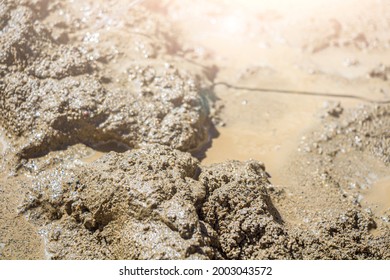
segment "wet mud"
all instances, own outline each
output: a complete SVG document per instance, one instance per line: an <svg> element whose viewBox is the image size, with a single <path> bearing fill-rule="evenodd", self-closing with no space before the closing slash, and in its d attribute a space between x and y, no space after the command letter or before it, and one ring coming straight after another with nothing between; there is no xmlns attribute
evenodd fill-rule
<svg viewBox="0 0 390 280"><path fill-rule="evenodd" d="M191 1L73 1L20 0L0 2L0 259L390 259L390 183L390 135L389 38L388 34L390 5L381 2L371 5L369 0L355 6L346 0L338 9L298 0L308 6L302 10L290 3L279 6L272 1L236 3L221 0L200 1L194 6ZM312 18L320 9L321 16ZM350 11L346 17L343 8Z"/></svg>
<svg viewBox="0 0 390 280"><path fill-rule="evenodd" d="M3 67L1 87L2 95L1 107L2 115L1 124L9 135L17 140L14 145L20 158L28 158L42 156L49 150L57 150L80 142L93 147L100 142L116 141L133 149L140 143L159 143L183 150L194 150L208 140L207 131L209 127L207 98L200 93L201 82L207 83L207 79L200 74L176 68L174 61L158 59L156 44L161 45L161 52L169 57L169 51L163 39L166 35L161 27L150 28L148 13L140 8L129 8L136 22L126 22L126 32L141 35L152 39L129 38L129 42L142 46L139 54L135 51L138 60L118 53L123 52L132 54L131 49L116 49L117 59L125 61L125 81L121 81L119 75L110 83L113 78L105 77L100 68L106 68L107 60L99 57L108 56L98 42L95 51L101 56L91 57L85 46L75 43L63 44L55 40L43 21L39 21L33 9L23 5L7 4L6 1L3 5L4 17L1 44L1 63ZM42 16L48 17L51 12L49 5L55 10L69 15L60 0L56 5L52 3L46 5L41 9ZM63 32L71 36L75 27L62 21ZM144 53L147 46L153 54ZM88 41L89 31L83 41ZM118 33L123 28L118 27ZM153 45L150 40L156 41ZM139 58L150 58L146 60Z"/></svg>

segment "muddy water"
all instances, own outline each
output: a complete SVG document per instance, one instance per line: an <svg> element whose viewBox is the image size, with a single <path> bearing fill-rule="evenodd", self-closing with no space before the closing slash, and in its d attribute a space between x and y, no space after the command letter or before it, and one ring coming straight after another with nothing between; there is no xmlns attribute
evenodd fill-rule
<svg viewBox="0 0 390 280"><path fill-rule="evenodd" d="M255 159L264 162L267 170L271 175L271 180L273 184L281 184L283 180L282 166L288 162L290 156L297 148L303 132L306 127L316 120L312 119L312 114L309 110L303 111L293 111L289 110L291 106L286 103L275 102L281 107L278 109L273 105L271 99L267 107L261 102L262 98L259 98L253 95L244 94L244 98L239 105L231 105L237 107L234 115L234 110L227 107L228 114L232 115L226 126L218 129L220 136L212 141L212 146L207 152L203 164L208 164L215 163L227 160L242 160ZM291 113L283 113L283 111ZM233 120L235 116L237 119Z"/></svg>
<svg viewBox="0 0 390 280"><path fill-rule="evenodd" d="M280 171L297 148L302 137L306 131L318 125L320 120L319 113L328 102L340 102L344 108L352 107L359 103L365 103L364 99L381 100L390 98L390 87L382 81L367 79L367 72L380 63L386 63L385 52L363 52L354 48L329 48L317 53L306 52L297 44L302 38L305 28L305 18L309 20L316 11L321 10L321 16L340 16L342 8L332 9L332 5L325 5L303 1L305 9L301 9L302 5L290 5L285 1L263 1L259 3L247 0L243 6L230 1L211 1L211 4L189 10L180 9L180 13L173 12L173 16L191 44L201 50L203 46L212 52L216 63L220 68L215 82L227 82L234 87L229 88L221 85L215 87L216 94L224 103L224 109L221 117L226 125L218 128L219 137L214 140L203 161L205 165L231 159L247 160L253 158L264 162L274 184L279 184L287 180L289 175ZM345 5L351 13L359 13L365 4L351 9L351 2L345 1ZM282 93L271 89L291 91ZM297 10L292 14L291 9ZM260 89L270 90L265 92Z"/></svg>
<svg viewBox="0 0 390 280"><path fill-rule="evenodd" d="M86 157L82 158L82 161L85 163L90 163L94 161L99 159L100 158L104 155L106 154L103 152L97 151L93 151Z"/></svg>
<svg viewBox="0 0 390 280"><path fill-rule="evenodd" d="M232 87L218 85L214 88L216 96L222 100L224 107L221 114L224 126L217 128L219 136L212 141L212 145L201 164L207 165L231 159L242 160L254 159L264 162L272 184L282 186L291 196L292 203L276 203L284 220L294 227L316 218L314 213L320 213L333 208L342 211L337 195L329 194L323 189L309 189L293 180L297 176L295 168L290 168L294 163L301 140L307 132L318 127L328 104L339 102L345 111L360 104L372 104L366 101L377 101L390 100L390 84L382 80L369 78L369 71L381 64L390 65L388 50L378 50L370 51L358 49L352 46L344 47L328 47L314 53L305 50L302 43L313 21L312 16L335 18L340 22L345 18L345 11L348 10L348 17L355 17L364 10L377 9L367 1L362 1L362 5L351 4L351 0L335 5L318 1L304 1L306 9L300 9L298 5L289 3L277 4L278 1L246 1L237 5L232 1L210 1L199 8L180 9L180 13L173 12L174 17L193 49L201 53L206 50L210 50L213 61L219 68L215 81L227 83ZM367 195L367 207L374 207L375 214L381 216L388 205L390 197L380 180ZM320 25L313 34L332 33L334 28ZM313 48L325 42L321 41L313 43ZM370 32L365 30L369 26L364 26L362 32ZM283 93L277 90L288 91Z"/></svg>
<svg viewBox="0 0 390 280"><path fill-rule="evenodd" d="M380 217L384 215L385 213L390 214L390 176L381 179L372 185L369 189L365 191L364 196L364 204L371 207L375 214Z"/></svg>

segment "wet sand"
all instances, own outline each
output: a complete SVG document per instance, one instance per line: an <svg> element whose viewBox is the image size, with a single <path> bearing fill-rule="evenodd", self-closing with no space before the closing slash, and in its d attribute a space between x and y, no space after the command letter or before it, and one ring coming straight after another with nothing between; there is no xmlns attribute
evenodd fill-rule
<svg viewBox="0 0 390 280"><path fill-rule="evenodd" d="M1 196L0 209L0 259L44 259L45 257L43 252L44 248L43 241L36 228L32 224L27 221L26 217L17 213L17 208L20 204L23 196L23 191L18 184L11 184L2 177L0 177L0 192Z"/></svg>
<svg viewBox="0 0 390 280"><path fill-rule="evenodd" d="M8 142L0 133L1 197L0 259L66 258L227 258L366 259L388 258L390 203L388 114L390 99L390 71L385 70L390 64L389 5L382 1L351 1L260 1L214 1L187 1L142 1L134 4L142 10L132 13L133 6L125 1L96 2L86 1L77 5L56 4L42 20L52 33L53 44L46 45L48 38L39 39L37 46L55 53L59 45L76 47L68 52L78 58L62 64L52 56L54 68L32 64L26 71L15 67L12 71L21 72L27 85L42 92L51 86L66 91L71 83L82 97L76 102L66 101L67 94L51 99L52 107L31 112L18 103L19 123L7 114L4 120L12 139ZM149 176L164 186L173 176L179 183L185 175L191 195L180 192L182 185L172 187L168 192L177 194L162 201L166 194L148 180ZM138 223L132 220L135 212L140 218L150 241L137 243L130 253L121 249L119 240L136 244ZM74 199L67 196L69 179L78 188L79 181L65 178L67 174L78 177L89 191L81 189ZM183 165L183 156L177 150L192 152L194 156L201 147L200 164ZM143 145L149 143L172 147L174 153L156 145L153 151L157 165L144 153ZM258 200L235 202L234 191L240 188ZM128 195L132 198L133 185L140 186L138 195L129 207L122 198ZM140 169L142 179L125 172L129 162ZM14 85L14 73L0 73L6 84ZM223 199L238 206L226 211ZM249 225L247 230L237 227L234 220ZM112 196L99 196L100 185ZM166 166L176 166L172 174L165 174ZM48 110L53 120L39 118ZM14 99L9 98L4 108L12 108ZM149 247L155 241L166 249ZM118 227L119 221L125 223L127 231ZM110 213L117 211L119 215L103 214L101 208ZM257 214L246 216L247 207ZM267 238L275 235L279 238L269 243ZM254 180L261 191L251 188ZM167 22L158 26L159 16ZM156 205L145 210L139 205ZM231 240L243 239L242 246ZM63 200L57 201L59 187ZM144 198L144 193L159 194ZM174 154L166 163L164 156ZM248 190L238 182L247 182ZM139 30L133 24L140 21ZM137 155L145 161L133 159Z"/></svg>

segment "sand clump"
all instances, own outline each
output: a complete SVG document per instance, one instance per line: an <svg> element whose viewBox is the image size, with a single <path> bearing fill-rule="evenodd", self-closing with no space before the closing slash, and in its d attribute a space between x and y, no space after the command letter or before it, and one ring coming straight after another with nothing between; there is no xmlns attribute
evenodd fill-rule
<svg viewBox="0 0 390 280"><path fill-rule="evenodd" d="M283 222L277 210L273 205L268 194L267 188L270 184L264 166L261 162L253 161L243 162L234 161L218 164L216 164L204 169L199 178L207 188L210 194L202 209L201 216L217 233L220 239L221 247L223 254L229 259L245 259L289 257L289 253L280 245L286 240L287 234L283 226Z"/></svg>
<svg viewBox="0 0 390 280"><path fill-rule="evenodd" d="M62 177L57 176L61 171L54 169L33 187L23 211L29 211L29 218L39 222L44 221L42 225L47 229L47 249L53 258L60 259L152 259L173 259L214 257L215 252L209 247L212 237L203 236L202 231L206 231L206 226L197 219L197 211L206 193L204 187L193 179L198 171L197 161L188 154L157 145L151 145L141 149L121 154L109 153L93 163L80 168L67 170Z"/></svg>
<svg viewBox="0 0 390 280"><path fill-rule="evenodd" d="M340 153L346 153L354 151L358 151L370 153L382 161L387 165L390 161L390 140L388 128L390 124L390 105L359 106L357 109L351 109L343 113L343 109L339 103L334 106L326 109L328 116L323 119L323 128L314 132L310 139L313 143L310 151L314 153L323 154L325 156L335 156Z"/></svg>
<svg viewBox="0 0 390 280"><path fill-rule="evenodd" d="M2 66L0 86L2 93L0 107L2 113L1 124L7 131L10 137L16 140L14 145L20 158L27 158L41 156L51 150L60 149L72 144L83 143L95 147L99 142L116 141L124 146L135 147L141 143L160 143L182 150L195 150L208 141L209 113L206 97L200 93L200 82L208 80L200 75L192 75L189 71L178 69L172 61L154 58L144 61L134 61L127 67L128 77L126 84L103 85L102 81L111 79L99 77L99 67L103 67L107 62L100 63L90 59L87 54L82 53L82 47L79 43L60 44L53 39L48 28L28 6L3 3L2 8L3 29L0 46L2 47L0 62ZM148 24L145 17L139 16L139 20L127 27L138 33L142 24ZM160 34L150 33L147 38L159 38ZM134 10L135 15L146 13L142 10Z"/></svg>
<svg viewBox="0 0 390 280"><path fill-rule="evenodd" d="M257 161L238 162L234 161L203 167L191 155L160 145L146 145L141 148L120 154L112 152L92 163L76 166L61 165L51 168L35 169L37 179L23 184L29 187L19 211L27 216L43 235L45 242L46 257L53 259L357 259L380 259L389 257L386 247L390 242L385 235L374 237L369 233L378 226L372 215L347 202L347 210L339 212L331 218L327 215L314 220L309 228L289 228L272 202L274 196L284 196L275 192L262 163Z"/></svg>
<svg viewBox="0 0 390 280"><path fill-rule="evenodd" d="M200 88L209 82L200 68L178 66L186 63L175 55L175 40L171 38L169 25L141 7L128 7L122 16L108 15L118 20L110 31L98 25L86 23L84 19L85 13L61 1L3 1L0 5L1 28L0 45L0 109L1 113L0 124L4 129L4 134L8 147L2 155L2 171L13 170L13 174L22 179L6 178L2 188L6 192L12 192L12 184L20 186L23 193L31 187L35 190L38 176L42 176L54 184L71 168L78 169L80 165L79 159L86 155L77 150L83 144L103 152L113 151L122 152L146 143L158 143L186 151L195 151L209 141L208 131L210 126L208 100ZM162 255L153 255L152 249L146 250L144 256L137 256L137 251L118 253L83 253L84 246L80 238L79 248L73 247L67 252L60 250L53 254L53 258L164 258L163 250L159 251ZM30 254L22 250L22 243L10 236L19 230L17 226L4 229L4 252L9 252L9 247L15 240L14 254L1 254L7 258L31 258ZM55 202L59 204L43 203L51 214L50 219L55 219L60 210L52 210L65 202ZM184 253L185 241L178 251L174 250L165 257L183 258L190 253ZM6 210L11 202L14 208L20 201L18 195L14 201L3 203ZM97 21L100 8L95 6L96 10L90 20ZM4 218L11 219L15 214L5 210ZM149 232L159 231L160 223ZM96 40L99 35L108 37L103 40ZM162 236L167 233L162 226ZM64 236L76 231L64 232ZM21 167L20 174L14 172ZM70 244L73 237L68 235ZM101 242L89 237L94 242Z"/></svg>
<svg viewBox="0 0 390 280"><path fill-rule="evenodd" d="M374 210L375 208L365 202L364 192L369 191L378 179L386 177L389 173L388 128L389 124L388 105L363 106L342 111L338 103L335 106L327 106L321 126L308 133L302 141L299 154L291 161L295 164L288 167L289 172L294 172L296 176L286 193L282 193L280 198L285 205L280 211L286 214L286 219L296 219L304 221L298 226L290 229L291 236L298 236L297 242L302 249L299 254L293 257L313 259L389 259L389 229L386 214ZM300 193L293 200L286 194L291 192ZM339 114L333 114L336 107ZM284 209L289 209L289 213L285 213ZM296 206L290 205L292 201Z"/></svg>
<svg viewBox="0 0 390 280"><path fill-rule="evenodd" d="M41 178L32 185L21 210L45 232L46 248L50 257L56 259L195 259L248 259L260 249L267 249L279 242L275 237L284 235L281 223L267 193L266 187L269 183L263 165L257 162L234 162L217 165L202 171L197 160L188 154L159 145L149 145L142 148L121 154L109 153L93 163L66 171L56 168L49 172L45 170L37 177Z"/></svg>

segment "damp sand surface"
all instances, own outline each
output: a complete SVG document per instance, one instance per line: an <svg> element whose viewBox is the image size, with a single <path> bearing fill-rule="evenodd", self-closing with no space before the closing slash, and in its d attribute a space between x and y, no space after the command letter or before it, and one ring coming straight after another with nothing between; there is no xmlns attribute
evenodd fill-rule
<svg viewBox="0 0 390 280"><path fill-rule="evenodd" d="M124 1L112 1L111 15L102 12L95 22L92 11L98 11L104 2L83 1L84 9L66 6L58 13L82 18L87 24L67 35L61 28L71 23L58 22L55 13L44 19L45 24L53 27L53 36L59 40L79 46L82 53L92 61L102 86L95 89L102 101L83 104L90 109L68 119L75 119L74 125L85 125L82 119L91 115L97 118L90 123L101 121L100 112L110 112L108 125L82 133L73 139L65 137L71 127L61 126L62 116L57 111L53 112L65 142L70 139L67 150L57 151L65 144L48 131L51 153L41 156L47 146L36 133L30 136L30 127L23 132L27 136L16 140L21 147L24 140L35 139L29 149L21 170L34 178L41 171L55 187L64 183L54 175L62 168L78 175L90 191L85 191L71 212L46 196L51 191L39 193L33 183L23 179L5 177L1 182L1 204L0 255L4 259L51 258L45 251L49 246L56 258L83 258L82 246L97 248L89 257L121 257L142 258L134 252L125 252L108 242L101 251L96 242L115 239L116 223L126 218L128 231L136 235L138 226L131 216L101 215L100 210L89 212L89 207L106 206L105 197L94 197L100 185L112 179L112 171L122 173L129 161L121 155L139 142L148 141L170 145L172 136L182 141L175 144L175 148L186 149L198 140L196 133L188 135L188 127L182 127L183 121L179 119L175 126L168 125L162 129L166 135L148 128L160 128L154 109L162 110L157 115L173 109L183 97L179 96L158 105L148 104L154 93L147 85L153 79L156 63L173 70L166 77L177 81L179 86L184 76L174 76L183 69L210 76L211 82L200 85L211 91L216 104L213 115L216 133L199 164L204 172L202 182L191 186L195 197L202 197L201 188L215 188L204 183L215 179L221 194L216 193L201 205L201 198L194 202L179 193L174 201L178 208L169 209L162 203L161 221L144 226L150 237L165 238L167 224L181 234L203 244L209 258L220 258L219 251L226 250L231 258L378 258L377 247L368 253L361 249L343 248L317 255L309 248L298 248L293 257L282 251L288 236L309 244L319 239L320 244L348 244L350 236L359 235L362 240L369 240L372 232L384 241L388 230L388 167L386 163L386 130L371 123L367 136L379 132L379 137L367 142L359 135L344 138L333 133L344 126L343 115L362 104L373 107L390 100L387 67L390 63L387 31L390 22L386 13L390 8L381 2L362 1L358 6L352 0L332 5L323 1L298 1L308 8L277 1L215 1L206 1L171 1L167 4L141 0L137 5L163 15L180 35L180 46L169 45L170 34L164 25L158 38L148 41L147 36L126 31L123 24L131 7ZM245 235L232 224L216 229L215 236L204 236L195 214L201 210L208 214L220 195L234 200L234 191L217 177L231 178L238 169L241 173L237 181L244 180L248 170L258 172L251 179L261 177L261 190L269 192L252 206L267 204L267 219L273 220L265 236L281 235L279 240L267 250L254 252L249 246L264 246L261 242L239 248L245 255L237 254L238 244L228 244L232 234ZM196 125L192 132L202 129L201 142L205 139L204 107L191 107L200 101L194 99L167 118L178 116L189 107L195 110L182 118ZM48 210L28 201L26 210L36 215L30 224L18 210L31 189L49 210L53 217L39 217ZM165 250L174 257L173 246L168 246L153 256L153 249L143 250L144 258L163 258ZM207 227L227 212L223 205L215 205L216 217L205 215ZM83 59L70 75L86 74L89 66ZM147 157L145 163L132 159L141 168L150 168L144 174L147 179L154 160ZM122 100L128 88L139 90L138 95L129 102ZM252 158L264 164L269 181L264 180L263 165L251 162L231 164L228 160L246 161ZM239 209L228 220L242 220L247 210ZM49 224L50 236L40 236L43 221ZM191 213L185 220L175 219L170 212ZM245 220L258 225L265 217L253 215ZM359 121L351 120L352 134L360 129ZM150 202L139 195L135 208ZM39 64L35 66L36 75L48 75ZM124 232L126 242L135 246L131 234ZM71 232L79 237L75 244L65 232ZM188 245L178 237L179 252ZM65 235L59 234L51 225L63 227ZM126 173L123 178L134 181L137 186L142 184ZM7 147L0 134L0 152ZM152 190L150 183L142 183L145 192ZM137 43L133 50L126 43L134 39ZM198 177L187 170L177 170L191 177ZM146 33L155 26L152 19L147 25ZM117 104L109 101L116 93L119 97ZM95 149L84 146L73 146L78 140ZM379 121L386 115L373 110ZM101 182L100 168L108 168ZM376 224L365 214L374 212ZM49 71L49 75L69 75L61 72ZM333 229L346 229L333 237ZM124 189L112 183L107 190L118 187L119 192ZM147 113L156 117L147 123ZM119 215L132 212L115 209ZM138 212L142 219L149 209ZM130 104L135 98L146 102ZM150 241L139 245L149 249ZM170 102L176 105L171 108L163 106ZM119 160L121 166L109 165ZM106 101L106 89L111 95ZM260 197L254 189L253 197ZM368 179L373 173L376 180ZM90 175L84 179L83 171ZM215 247L220 241L222 248Z"/></svg>
<svg viewBox="0 0 390 280"><path fill-rule="evenodd" d="M20 214L17 209L21 202L20 198L23 197L24 192L19 184L12 183L12 180L6 180L0 173L0 192L1 196L0 209L0 259L42 259L46 258L44 254L44 246L42 237L39 234L34 226L28 222L25 216Z"/></svg>

